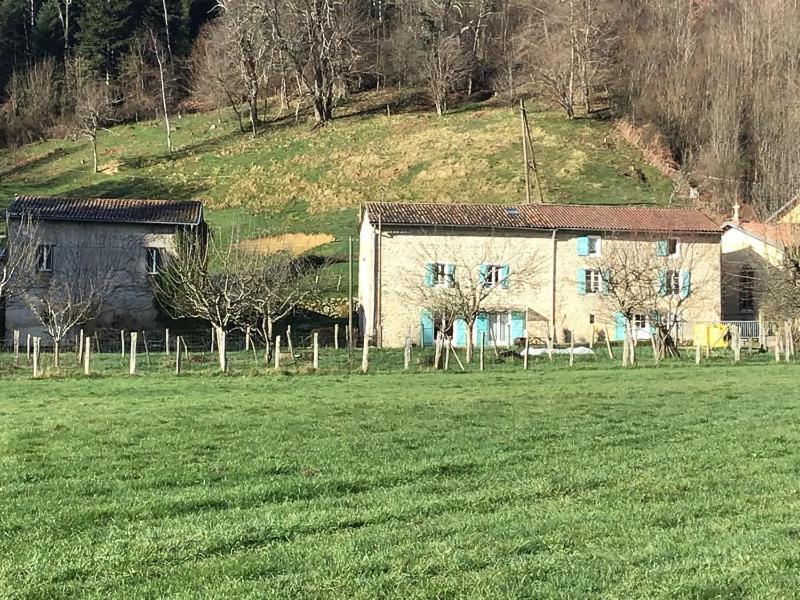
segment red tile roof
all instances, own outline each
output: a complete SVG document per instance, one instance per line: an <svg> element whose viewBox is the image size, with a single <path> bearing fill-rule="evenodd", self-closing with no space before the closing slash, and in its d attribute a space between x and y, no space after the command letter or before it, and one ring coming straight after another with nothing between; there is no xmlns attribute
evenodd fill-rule
<svg viewBox="0 0 800 600"><path fill-rule="evenodd" d="M747 233L777 247L782 247L787 245L794 246L800 242L800 224L788 223L772 223L750 222L743 222L738 225L738 228ZM735 227L737 225L730 224Z"/></svg>
<svg viewBox="0 0 800 600"><path fill-rule="evenodd" d="M662 208L597 205L559 205L555 204L533 205L442 204L367 203L365 207L371 221L375 223L379 220L385 225L402 225L515 229L557 229L612 232L616 231L669 233L673 232L721 234L721 226L701 211L687 208Z"/></svg>
<svg viewBox="0 0 800 600"><path fill-rule="evenodd" d="M202 220L202 205L200 201L188 200L125 199L91 198L69 198L34 196L16 196L7 211L7 216L11 218L30 217L34 219L91 222L180 225L198 225Z"/></svg>

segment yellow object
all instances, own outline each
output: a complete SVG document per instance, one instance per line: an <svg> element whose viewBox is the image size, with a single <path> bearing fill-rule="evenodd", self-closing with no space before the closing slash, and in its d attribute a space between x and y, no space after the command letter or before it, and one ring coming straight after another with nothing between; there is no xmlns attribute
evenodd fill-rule
<svg viewBox="0 0 800 600"><path fill-rule="evenodd" d="M720 324L712 324L706 325L701 324L693 326L693 341L695 346L715 348L723 348L727 346L725 336L728 330L727 326Z"/></svg>

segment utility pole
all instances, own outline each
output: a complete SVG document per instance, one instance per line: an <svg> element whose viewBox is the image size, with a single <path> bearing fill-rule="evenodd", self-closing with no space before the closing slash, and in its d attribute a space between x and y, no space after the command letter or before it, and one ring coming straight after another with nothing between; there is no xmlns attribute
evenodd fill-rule
<svg viewBox="0 0 800 600"><path fill-rule="evenodd" d="M526 203L532 204L530 184L530 172L533 172L536 185L539 197L539 204L544 204L544 196L532 143L526 107L523 98L520 101L520 111L522 130L522 135L523 153L525 176L525 183Z"/></svg>

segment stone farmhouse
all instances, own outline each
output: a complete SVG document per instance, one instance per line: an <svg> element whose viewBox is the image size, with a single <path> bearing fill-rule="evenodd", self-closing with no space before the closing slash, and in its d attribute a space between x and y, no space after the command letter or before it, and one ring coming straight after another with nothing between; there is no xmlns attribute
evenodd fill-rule
<svg viewBox="0 0 800 600"><path fill-rule="evenodd" d="M472 340L488 335L487 343L504 345L524 336L543 339L551 333L555 340L585 342L606 332L611 339L623 339L626 321L631 322L639 337L649 337L655 313L648 308L625 318L615 300L614 281L642 264L641 289L657 289L659 319L689 324L721 321L720 226L699 210L589 205L480 205L369 203L363 207L360 219L359 295L361 331L381 347L400 347L408 336L417 343L430 344L441 328L459 345L465 345L468 335L466 322L457 318L454 323L445 323L430 305L436 289L473 286L486 296L472 329Z"/></svg>
<svg viewBox="0 0 800 600"><path fill-rule="evenodd" d="M35 235L35 270L27 294L40 297L47 290L82 282L102 282L108 293L103 297L100 315L94 323L86 324L88 328L120 328L130 330L152 329L159 325L160 312L154 300L149 278L158 272L166 257L174 247L174 239L179 231L204 229L203 209L201 202L187 200L61 198L17 195L6 212L7 252L10 256L16 249L26 245L26 241L14 236ZM41 335L40 323L26 301L16 295L6 300L5 317L5 334L18 329L23 334ZM23 220L35 223L34 234L20 233L27 230L20 226Z"/></svg>

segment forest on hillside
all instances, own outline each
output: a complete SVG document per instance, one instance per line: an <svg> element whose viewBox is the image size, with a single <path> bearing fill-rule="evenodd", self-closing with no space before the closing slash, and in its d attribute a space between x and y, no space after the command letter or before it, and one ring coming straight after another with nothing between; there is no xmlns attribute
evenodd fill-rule
<svg viewBox="0 0 800 600"><path fill-rule="evenodd" d="M170 117L179 111L230 108L237 115L243 135L269 135L271 108L308 116L319 127L336 118L336 107L350 95L366 90L394 88L423 90L431 111L443 113L460 101L495 96L511 104L530 94L561 108L565 118L625 118L667 148L676 166L702 189L710 209L727 210L738 197L765 215L796 195L800 176L800 127L797 98L800 79L800 8L795 0L0 0L0 145L10 147L48 137L73 136L96 141L98 131L114 124L154 118L163 119L165 152L172 152Z"/></svg>

